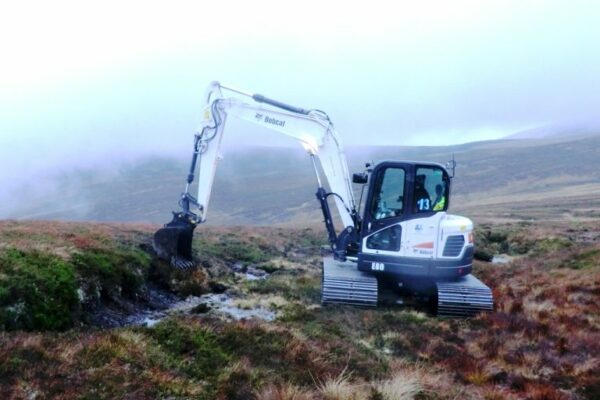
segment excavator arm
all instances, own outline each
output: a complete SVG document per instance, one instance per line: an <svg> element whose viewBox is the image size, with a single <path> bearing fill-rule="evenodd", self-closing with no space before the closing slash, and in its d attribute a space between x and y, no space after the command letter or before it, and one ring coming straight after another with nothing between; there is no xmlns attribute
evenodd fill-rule
<svg viewBox="0 0 600 400"><path fill-rule="evenodd" d="M313 162L318 185L316 196L320 203L322 209L330 244L336 258L344 259L347 245L354 240L359 220L345 156L333 124L324 112L317 110L309 110L288 105L261 95L247 93L213 82L209 87L206 94L206 106L201 127L194 139L194 149L186 186L180 200L181 211L173 213L173 219L154 235L154 248L159 256L170 261L173 266L180 268L187 268L193 266L191 250L192 235L195 227L206 220L208 212L212 187L219 158L221 142L227 126L227 120L232 116L280 133L297 140L307 151ZM338 235L335 229L327 200L329 196L333 197L344 227ZM189 192L198 168L198 190L196 198ZM322 183L317 160L329 186L330 192L326 191ZM223 94L224 90L235 95L226 97Z"/></svg>

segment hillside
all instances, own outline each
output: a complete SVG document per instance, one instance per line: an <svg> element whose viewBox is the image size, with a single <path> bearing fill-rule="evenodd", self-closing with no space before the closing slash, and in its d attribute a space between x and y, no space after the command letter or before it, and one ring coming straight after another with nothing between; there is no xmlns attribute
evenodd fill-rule
<svg viewBox="0 0 600 400"><path fill-rule="evenodd" d="M584 219L598 217L600 211L600 136L580 138L567 137L544 140L507 140L471 143L445 147L375 147L346 149L351 171L362 171L365 162L387 159L430 160L445 163L454 154L458 163L450 211L466 214L480 221L506 221L524 219ZM73 171L58 177L54 181L31 182L0 205L0 216L28 219L59 219L74 220L167 222L172 210L177 209L177 200L186 175L188 158L187 153L179 160L156 158L125 164L106 171ZM232 225L291 223L298 221L320 221L320 212L314 197L315 181L310 162L301 148L226 148L217 174L208 223Z"/></svg>
<svg viewBox="0 0 600 400"><path fill-rule="evenodd" d="M411 307L364 309L349 307L321 307L319 303L320 271L319 247L326 235L310 228L207 228L197 235L194 243L199 269L188 273L173 273L152 255L148 245L155 226L0 221L0 399L119 398L325 400L357 399L596 399L600 394L600 232L596 220L592 223L524 223L481 226L477 233L477 245L492 252L506 252L516 257L510 264L496 265L477 261L475 273L495 290L496 312L470 319L440 319ZM143 314L160 307L173 309L169 314ZM116 317L139 314L155 316L144 320ZM186 298L195 307L181 308L175 301ZM208 296L214 303L193 303ZM263 310L259 316L247 317L251 311Z"/></svg>
<svg viewBox="0 0 600 400"><path fill-rule="evenodd" d="M596 126L599 124L590 123L586 124L581 124L581 126L571 126L563 124L542 126L517 132L507 136L503 139L536 139L559 138L567 138L592 136L596 136L600 134L600 129Z"/></svg>

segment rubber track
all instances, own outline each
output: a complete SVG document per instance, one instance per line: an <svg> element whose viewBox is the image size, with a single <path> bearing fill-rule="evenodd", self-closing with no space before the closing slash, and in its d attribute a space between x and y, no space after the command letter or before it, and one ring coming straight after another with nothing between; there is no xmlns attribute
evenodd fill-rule
<svg viewBox="0 0 600 400"><path fill-rule="evenodd" d="M378 286L376 278L357 270L355 264L338 262L328 257L324 259L324 263L321 290L321 301L323 305L332 304L344 304L373 307L377 306L378 298Z"/></svg>
<svg viewBox="0 0 600 400"><path fill-rule="evenodd" d="M473 316L481 312L489 312L493 310L493 297L491 289L473 275L470 274L457 281L440 282L436 282L438 299L437 312L438 316L468 317Z"/></svg>

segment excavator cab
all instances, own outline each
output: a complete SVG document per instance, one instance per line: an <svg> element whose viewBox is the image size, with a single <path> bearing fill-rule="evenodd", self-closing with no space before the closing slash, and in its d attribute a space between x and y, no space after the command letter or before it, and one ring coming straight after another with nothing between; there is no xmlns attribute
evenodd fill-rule
<svg viewBox="0 0 600 400"><path fill-rule="evenodd" d="M439 212L446 211L449 204L450 178L446 170L442 165L433 163L422 163L385 161L375 165L370 174L370 181L363 218L361 237L367 237L372 233L407 220L430 217ZM442 197L444 203L443 207L436 206L442 204ZM440 195L436 194L441 190Z"/></svg>

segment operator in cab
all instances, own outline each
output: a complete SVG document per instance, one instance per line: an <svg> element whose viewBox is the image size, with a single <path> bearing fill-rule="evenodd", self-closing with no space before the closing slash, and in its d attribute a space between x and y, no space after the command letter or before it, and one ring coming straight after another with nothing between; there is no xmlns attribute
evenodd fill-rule
<svg viewBox="0 0 600 400"><path fill-rule="evenodd" d="M415 190L415 212L422 212L431 211L432 209L431 197L425 187L425 182L426 176L422 174L416 175Z"/></svg>
<svg viewBox="0 0 600 400"><path fill-rule="evenodd" d="M443 187L441 184L437 184L435 188L436 194L436 199L434 200L433 207L433 211L443 211L445 208L446 203L446 199L444 193Z"/></svg>

